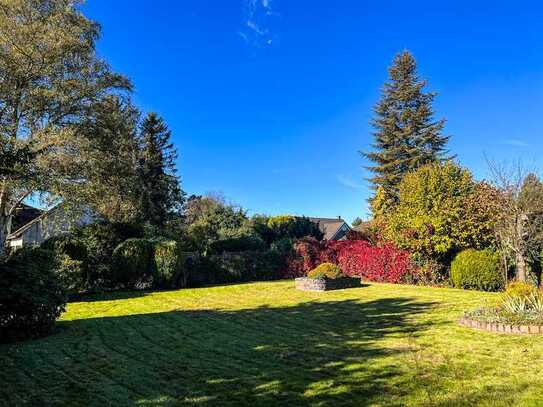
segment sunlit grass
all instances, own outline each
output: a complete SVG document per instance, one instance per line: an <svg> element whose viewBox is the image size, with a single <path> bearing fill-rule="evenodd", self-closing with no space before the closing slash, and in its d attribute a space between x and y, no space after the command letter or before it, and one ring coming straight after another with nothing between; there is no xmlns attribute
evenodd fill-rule
<svg viewBox="0 0 543 407"><path fill-rule="evenodd" d="M148 293L121 293L91 297L84 302L71 303L62 317L57 334L44 339L0 347L0 401L1 405L56 406L196 405L201 406L228 405L358 405L437 406L480 405L494 406L543 405L543 337L511 336L471 330L456 324L462 312L494 298L493 294L455 290L379 284L373 284L361 288L322 293L296 291L290 281Z"/></svg>

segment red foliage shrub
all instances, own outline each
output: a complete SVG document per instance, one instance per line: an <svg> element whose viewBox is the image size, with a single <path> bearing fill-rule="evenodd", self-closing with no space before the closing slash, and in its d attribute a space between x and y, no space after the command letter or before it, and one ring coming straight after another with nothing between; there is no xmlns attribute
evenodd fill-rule
<svg viewBox="0 0 543 407"><path fill-rule="evenodd" d="M347 276L357 276L371 281L397 283L405 280L416 271L410 259L410 253L400 250L391 244L387 243L377 246L372 245L366 241L360 240L351 240L332 242L319 242L314 239L305 238L295 243L293 252L287 260L288 267L283 277L291 278L304 276L311 270L320 264L326 262L337 264Z"/></svg>
<svg viewBox="0 0 543 407"><path fill-rule="evenodd" d="M303 277L311 270L320 264L320 257L321 243L313 237L306 237L296 241L293 246L293 252L287 257L287 266L283 273L282 272L284 278L290 278Z"/></svg>

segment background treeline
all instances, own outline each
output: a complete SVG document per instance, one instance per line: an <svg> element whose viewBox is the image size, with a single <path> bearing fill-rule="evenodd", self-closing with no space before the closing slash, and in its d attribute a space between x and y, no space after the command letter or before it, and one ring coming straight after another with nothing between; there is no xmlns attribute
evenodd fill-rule
<svg viewBox="0 0 543 407"><path fill-rule="evenodd" d="M249 218L243 210L216 197L191 196L184 206L184 216L177 219L175 232L168 230L149 232L148 228L139 224L105 222L92 224L74 229L72 233L47 240L40 248L53 254L56 271L71 294L117 289L160 288L180 288L200 286L210 284L277 279L281 277L286 265L286 259L297 239L308 236L321 240L322 234L317 225L308 219L289 216L268 217L260 215Z"/></svg>

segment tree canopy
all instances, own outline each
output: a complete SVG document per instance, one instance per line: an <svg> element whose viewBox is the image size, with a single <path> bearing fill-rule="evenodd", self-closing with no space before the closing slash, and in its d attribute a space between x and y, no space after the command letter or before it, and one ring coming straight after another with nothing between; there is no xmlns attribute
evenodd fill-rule
<svg viewBox="0 0 543 407"><path fill-rule="evenodd" d="M76 133L77 125L102 98L110 94L131 89L131 83L123 76L112 72L108 65L96 55L95 44L100 32L98 25L81 14L72 0L0 0L0 104L0 143L2 147L0 169L0 247L4 247L5 236L10 232L12 214L24 199L35 193L46 193L67 199L71 196L62 188L67 184L51 175L48 165L50 156L70 154L73 145L65 142Z"/></svg>
<svg viewBox="0 0 543 407"><path fill-rule="evenodd" d="M381 99L374 108L375 116L370 123L375 130L373 134L374 139L373 150L361 154L373 164L367 167L373 174L370 180L374 189L382 194L381 201L386 202L392 200L394 203L398 196L398 187L404 175L410 171L432 162L440 162L448 158L446 146L450 136L442 135L445 119L434 121L433 101L436 93L424 91L427 82L419 78L415 59L410 52L404 51L396 56L389 70L389 79L383 87Z"/></svg>
<svg viewBox="0 0 543 407"><path fill-rule="evenodd" d="M385 236L402 248L408 249L423 259L433 259L449 262L458 251L467 248L486 248L494 245L494 236L493 227L496 220L496 209L491 202L495 202L493 192L487 184L480 184L475 181L469 171L451 162L442 164L436 163L427 165L407 174L399 185L399 198L397 206L384 217L385 229Z"/></svg>

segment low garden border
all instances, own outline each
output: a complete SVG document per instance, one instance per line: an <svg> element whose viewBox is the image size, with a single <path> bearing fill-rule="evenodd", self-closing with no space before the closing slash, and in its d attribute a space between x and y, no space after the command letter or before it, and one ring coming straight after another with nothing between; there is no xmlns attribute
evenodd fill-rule
<svg viewBox="0 0 543 407"><path fill-rule="evenodd" d="M464 326L477 329L484 330L491 332L509 334L543 334L543 325L517 325L489 322L479 321L475 320L465 317L460 319L459 323Z"/></svg>
<svg viewBox="0 0 543 407"><path fill-rule="evenodd" d="M361 282L360 278L345 277L334 279L321 279L323 278L314 279L305 277L295 278L295 288L300 290L309 291L325 291L350 288L361 287Z"/></svg>

